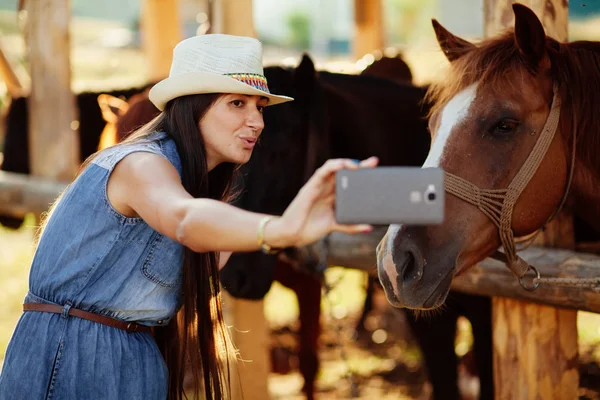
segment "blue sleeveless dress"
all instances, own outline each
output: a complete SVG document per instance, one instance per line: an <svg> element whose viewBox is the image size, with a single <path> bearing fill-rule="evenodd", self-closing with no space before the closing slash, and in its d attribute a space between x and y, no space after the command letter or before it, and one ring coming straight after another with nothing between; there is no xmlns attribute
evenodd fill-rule
<svg viewBox="0 0 600 400"><path fill-rule="evenodd" d="M181 286L184 246L155 231L140 218L127 218L113 208L107 198L106 185L111 171L122 158L131 153L141 151L155 153L169 160L181 174L181 164L174 141L166 133L156 133L140 142L118 146L104 150L68 188L49 219L32 261L28 292L24 302L41 302L74 307L125 321L132 321L149 326L166 325L181 306ZM133 333L75 317L45 312L27 311L22 314L8 346L0 378L0 400L41 399L166 399L168 385L168 371L151 333Z"/></svg>

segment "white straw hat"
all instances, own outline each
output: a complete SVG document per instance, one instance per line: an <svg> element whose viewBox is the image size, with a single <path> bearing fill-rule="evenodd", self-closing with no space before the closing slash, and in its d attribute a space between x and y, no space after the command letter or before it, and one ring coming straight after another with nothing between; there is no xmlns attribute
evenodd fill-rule
<svg viewBox="0 0 600 400"><path fill-rule="evenodd" d="M180 96L205 93L232 93L263 96L269 99L268 105L273 105L293 100L291 97L274 95L269 92L267 81L263 72L262 49L262 43L255 38L222 34L207 34L186 39L177 44L173 51L173 59L169 76L152 87L149 93L149 98L159 110L163 110L168 101Z"/></svg>

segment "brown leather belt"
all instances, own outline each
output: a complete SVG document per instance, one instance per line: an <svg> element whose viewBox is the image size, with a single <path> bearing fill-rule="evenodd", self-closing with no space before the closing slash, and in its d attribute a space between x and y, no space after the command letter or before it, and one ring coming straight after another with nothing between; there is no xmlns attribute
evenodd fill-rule
<svg viewBox="0 0 600 400"><path fill-rule="evenodd" d="M23 311L35 311L62 314L66 311L66 315L88 320L116 328L124 330L131 333L136 332L151 332L150 327L131 322L127 322L89 312L72 307L41 303L27 303L23 304Z"/></svg>

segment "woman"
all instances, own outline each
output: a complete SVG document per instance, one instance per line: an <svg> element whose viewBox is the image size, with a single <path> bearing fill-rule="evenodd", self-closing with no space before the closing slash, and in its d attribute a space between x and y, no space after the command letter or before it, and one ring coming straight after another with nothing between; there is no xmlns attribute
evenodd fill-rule
<svg viewBox="0 0 600 400"><path fill-rule="evenodd" d="M206 398L222 399L228 392L228 338L220 308L218 269L233 251L275 251L280 248L306 245L335 230L350 233L369 232L370 225L341 226L335 223L333 211L335 172L343 168L375 167L377 159L364 160L360 165L348 160L330 160L313 175L281 217L256 214L226 204L232 195L231 184L237 165L247 162L263 128L262 112L265 107L294 99L270 94L262 69L262 47L256 39L224 35L205 35L184 40L175 48L170 76L153 87L149 97L162 113L122 143L94 155L85 162L77 178L56 202L43 224L30 272L30 284L22 315L9 344L0 381L0 399L42 398L79 399L176 399L182 398L184 367L192 373L196 388L203 387Z"/></svg>

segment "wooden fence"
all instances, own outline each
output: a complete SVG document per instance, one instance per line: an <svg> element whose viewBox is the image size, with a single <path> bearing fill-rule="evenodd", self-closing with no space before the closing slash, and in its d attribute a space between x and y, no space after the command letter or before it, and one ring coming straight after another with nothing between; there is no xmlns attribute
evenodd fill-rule
<svg viewBox="0 0 600 400"><path fill-rule="evenodd" d="M503 399L577 399L578 375L576 368L577 346L576 311L583 310L600 313L600 290L596 288L580 288L542 285L535 291L525 291L506 267L495 260L486 260L453 281L453 289L467 293L492 296L493 302L496 398ZM32 129L33 177L0 172L0 212L20 217L29 212L40 213L45 211L63 189L75 169L76 127L72 95L68 88L70 80L68 57L68 0L39 0L29 2L29 29L32 64L32 105L30 118ZM543 277L597 277L600 266L600 256L575 252L570 218L564 215L550 229L550 236L555 235L552 243L543 243L522 253L522 257L535 266ZM332 234L325 243L328 263L375 272L375 248L385 231L379 230L369 235L357 236ZM567 2L563 0L521 0L538 14L550 34L560 40L565 40L567 31ZM485 30L487 37L513 23L510 0L484 0ZM360 31L373 32L371 41L378 44L381 40L379 12L382 8L378 5L358 23ZM264 374L250 380L260 384L260 396L245 392L246 399L267 398ZM241 26L230 21L231 16L220 21L221 25ZM252 24L244 24L244 29L254 33ZM356 0L357 8L366 6L367 2ZM42 18L42 8L54 18ZM148 21L161 14L148 12ZM222 0L221 10L227 9L228 0ZM56 35L67 38L66 42L55 39ZM244 0L247 8L251 9L251 0ZM361 48L369 47L370 43L359 43ZM168 37L172 42L177 32ZM164 65L156 76L164 73ZM61 21L51 25L49 21ZM61 102L53 100L57 95ZM157 0L148 0L149 5Z"/></svg>

